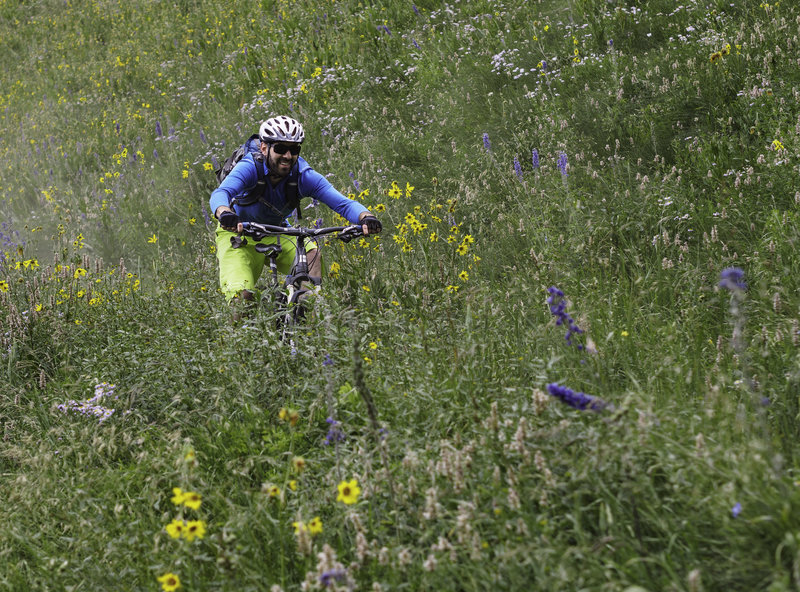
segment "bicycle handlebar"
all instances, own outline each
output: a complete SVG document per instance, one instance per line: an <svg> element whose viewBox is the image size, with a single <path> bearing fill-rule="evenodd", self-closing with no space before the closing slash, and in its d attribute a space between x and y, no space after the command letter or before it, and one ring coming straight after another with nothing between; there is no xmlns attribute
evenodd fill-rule
<svg viewBox="0 0 800 592"><path fill-rule="evenodd" d="M330 234L339 233L338 238L344 242L347 242L364 234L361 225L342 226L318 228L293 227L289 226L285 227L258 223L254 222L242 222L243 229L242 234L253 237L258 241L268 236L285 235L307 238L314 238Z"/></svg>

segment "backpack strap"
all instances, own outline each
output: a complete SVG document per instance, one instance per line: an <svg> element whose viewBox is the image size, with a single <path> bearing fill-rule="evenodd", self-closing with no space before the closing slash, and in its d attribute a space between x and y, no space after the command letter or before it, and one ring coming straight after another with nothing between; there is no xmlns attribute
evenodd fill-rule
<svg viewBox="0 0 800 592"><path fill-rule="evenodd" d="M250 205L262 199L266 188L267 179L264 170L264 157L262 153L252 153L257 175L257 182L255 187L240 197L231 200L231 208L235 205Z"/></svg>
<svg viewBox="0 0 800 592"><path fill-rule="evenodd" d="M297 212L297 220L302 219L300 204L300 199L298 189L298 180L290 176L286 183L285 190L285 197L288 205Z"/></svg>

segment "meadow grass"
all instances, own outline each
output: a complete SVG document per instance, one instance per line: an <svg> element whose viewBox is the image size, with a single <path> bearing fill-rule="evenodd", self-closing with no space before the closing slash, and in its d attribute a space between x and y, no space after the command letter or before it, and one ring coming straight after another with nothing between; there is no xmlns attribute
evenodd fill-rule
<svg viewBox="0 0 800 592"><path fill-rule="evenodd" d="M0 588L11 590L301 590L795 590L800 588L800 541L798 453L800 307L795 250L800 233L797 155L800 130L800 10L788 2L537 2L484 0L416 3L336 1L0 2L0 212L0 422L0 563ZM373 209L385 224L381 236L323 248L326 280L310 319L289 344L279 339L266 308L237 324L218 287L208 196L215 185L213 169L270 114L298 117L306 127L305 157L341 191ZM322 206L303 210L304 220L341 221Z"/></svg>

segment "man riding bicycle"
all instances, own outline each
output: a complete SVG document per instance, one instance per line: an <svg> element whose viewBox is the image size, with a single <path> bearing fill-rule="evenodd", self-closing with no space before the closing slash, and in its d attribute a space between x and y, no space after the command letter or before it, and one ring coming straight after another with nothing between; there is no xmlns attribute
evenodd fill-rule
<svg viewBox="0 0 800 592"><path fill-rule="evenodd" d="M299 198L310 197L317 199L354 224L361 224L364 234L379 233L382 229L380 221L363 205L347 198L333 187L325 177L311 168L299 154L304 137L303 127L298 121L286 116L277 116L264 121L259 128L260 154L248 154L242 158L211 194L209 204L219 222L216 232L216 251L219 264L220 286L227 299L255 300L255 283L264 269L265 257L255 249L256 242L252 241L238 248L232 248L231 237L242 231L241 222L255 222L286 227L286 218L298 205ZM279 272L289 274L295 257L295 245L291 237L281 237L280 244L282 250L277 260ZM321 281L321 260L316 246L312 243L308 248L309 274L316 283ZM259 242L263 244L275 243L279 237L268 237Z"/></svg>

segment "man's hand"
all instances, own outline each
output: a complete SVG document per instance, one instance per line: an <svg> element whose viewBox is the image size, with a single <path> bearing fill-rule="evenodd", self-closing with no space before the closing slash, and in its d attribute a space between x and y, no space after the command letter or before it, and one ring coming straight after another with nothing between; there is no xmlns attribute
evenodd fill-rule
<svg viewBox="0 0 800 592"><path fill-rule="evenodd" d="M239 222L239 218L234 212L229 210L225 210L218 215L218 219L222 228L228 231L234 232L238 231Z"/></svg>
<svg viewBox="0 0 800 592"><path fill-rule="evenodd" d="M362 230L365 235L372 234L376 234L381 232L382 226L378 218L371 214L367 213L361 217L360 222L362 225Z"/></svg>

